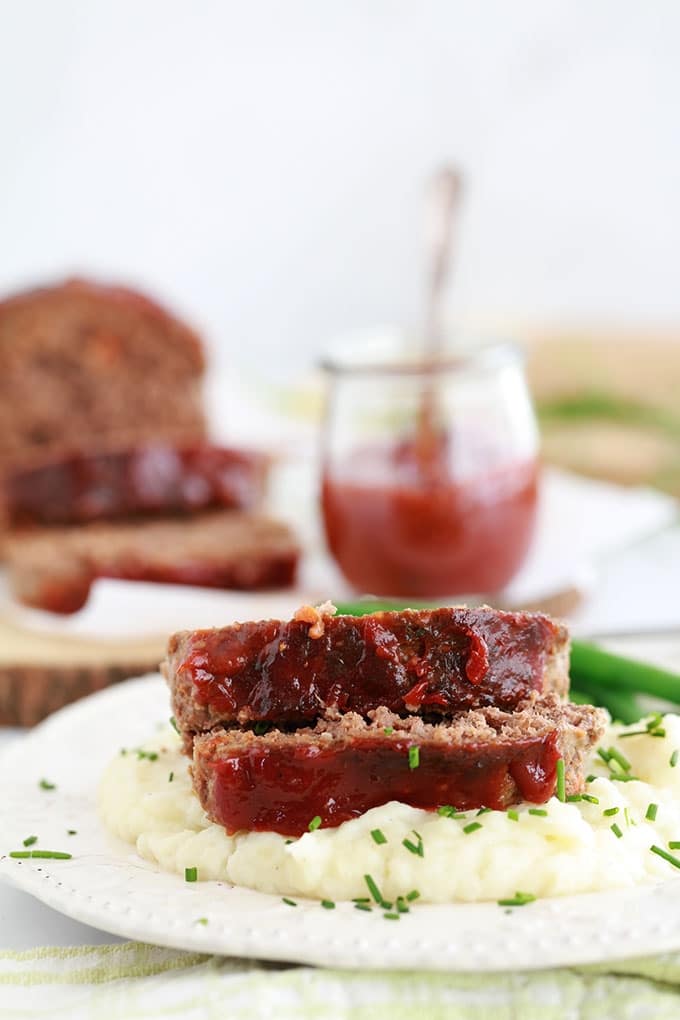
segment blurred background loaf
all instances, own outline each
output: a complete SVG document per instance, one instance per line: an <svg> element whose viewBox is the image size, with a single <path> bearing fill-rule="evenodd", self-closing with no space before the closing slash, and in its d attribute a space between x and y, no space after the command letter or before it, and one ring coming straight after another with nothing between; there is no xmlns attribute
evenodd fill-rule
<svg viewBox="0 0 680 1020"><path fill-rule="evenodd" d="M201 386L205 366L201 342L195 332L145 295L125 288L76 279L11 296L0 304L0 471L77 449L112 447L161 438L201 439L205 432Z"/></svg>

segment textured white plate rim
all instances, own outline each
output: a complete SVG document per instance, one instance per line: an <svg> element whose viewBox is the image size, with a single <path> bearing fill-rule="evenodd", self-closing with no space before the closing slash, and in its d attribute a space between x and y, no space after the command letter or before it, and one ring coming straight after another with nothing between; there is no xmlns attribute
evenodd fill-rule
<svg viewBox="0 0 680 1020"><path fill-rule="evenodd" d="M680 949L680 878L660 884L594 894L540 900L530 906L506 912L495 904L417 905L398 922L385 921L379 911L363 914L346 903L329 912L316 902L299 900L296 909L285 905L280 898L215 882L188 884L140 859L131 847L108 836L95 813L95 791L103 767L122 746L136 746L169 717L166 687L156 674L109 688L63 709L8 748L0 758L0 800L5 810L0 842L0 875L55 909L75 919L120 936L197 952L362 969L421 969L459 971L517 970L603 962ZM5 856L29 834L39 834L41 847L72 852L72 861L18 860ZM38 785L43 776L56 783L56 791L44 791ZM66 829L77 829L77 835L69 837Z"/></svg>

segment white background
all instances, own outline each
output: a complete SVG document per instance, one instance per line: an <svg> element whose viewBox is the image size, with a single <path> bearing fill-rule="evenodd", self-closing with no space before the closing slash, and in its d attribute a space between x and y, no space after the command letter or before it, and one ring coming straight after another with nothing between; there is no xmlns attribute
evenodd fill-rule
<svg viewBox="0 0 680 1020"><path fill-rule="evenodd" d="M219 362L270 378L308 366L331 337L352 327L416 319L419 310L422 183L429 171L445 159L459 160L468 177L459 270L450 301L452 314L491 318L673 323L679 320L680 177L680 5L672 0L512 0L284 0L0 0L0 293L25 283L74 271L138 282L163 296L206 330Z"/></svg>

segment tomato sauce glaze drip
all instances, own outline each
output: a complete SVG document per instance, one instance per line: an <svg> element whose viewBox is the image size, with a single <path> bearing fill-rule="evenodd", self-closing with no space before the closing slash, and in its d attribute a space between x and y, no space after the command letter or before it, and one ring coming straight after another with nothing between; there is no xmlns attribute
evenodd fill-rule
<svg viewBox="0 0 680 1020"><path fill-rule="evenodd" d="M287 836L299 836L308 830L310 820L318 815L326 827L336 826L392 799L430 811L445 803L464 811L484 807L502 810L522 800L542 804L555 792L556 766L559 755L556 730L544 735L487 747L477 744L453 748L445 745L420 743L418 768L410 768L408 751L415 741L400 737L364 739L335 749L312 744L289 747L267 747L264 739L211 764L210 815L230 833L242 830L277 832Z"/></svg>

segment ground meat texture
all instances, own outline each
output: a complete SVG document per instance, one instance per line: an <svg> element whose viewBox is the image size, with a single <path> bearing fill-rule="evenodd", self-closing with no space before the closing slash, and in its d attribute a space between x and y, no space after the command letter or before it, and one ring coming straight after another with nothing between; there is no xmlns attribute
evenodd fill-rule
<svg viewBox="0 0 680 1020"><path fill-rule="evenodd" d="M555 791L558 759L564 759L566 792L571 795L582 789L582 758L603 733L607 715L597 708L563 704L554 696L530 699L511 714L494 709L475 710L448 723L428 724L417 718L401 719L383 708L372 714L370 723L352 712L291 734L273 731L261 736L244 730L218 730L195 738L192 771L195 791L208 816L230 834L241 830L274 831L289 836L301 836L318 815L323 826L333 827L391 800L430 810L448 804L462 811L484 807L501 810L522 801L544 803Z"/></svg>
<svg viewBox="0 0 680 1020"><path fill-rule="evenodd" d="M261 454L203 444L180 446L160 441L117 450L91 452L81 451L48 459L42 463L10 474L4 481L6 516L10 526L65 524L161 513L188 513L210 508L252 509L259 504L263 496L269 459Z"/></svg>
<svg viewBox="0 0 680 1020"><path fill-rule="evenodd" d="M155 519L92 523L70 527L51 527L11 533L6 544L9 583L14 596L24 604L51 612L67 614L78 611L87 601L92 583L99 577L246 590L278 589L294 583L299 553L297 541L287 525L256 514L226 510L200 513L181 519Z"/></svg>
<svg viewBox="0 0 680 1020"><path fill-rule="evenodd" d="M129 289L85 280L72 281L17 294L0 303L0 475L32 463L34 457L76 449L100 450L110 443L119 444L180 437L185 441L199 441L206 435L201 388L204 369L202 341L191 328L147 296Z"/></svg>
<svg viewBox="0 0 680 1020"><path fill-rule="evenodd" d="M308 621L242 623L219 629L184 632L172 636L163 670L172 690L173 711L187 739L218 724L270 722L280 725L302 725L335 708L364 715L382 705L399 714L447 715L488 705L511 709L533 691L565 693L568 688L568 638L565 628L541 614L507 613L484 607L376 613L361 617L327 615L321 636L312 638Z"/></svg>

